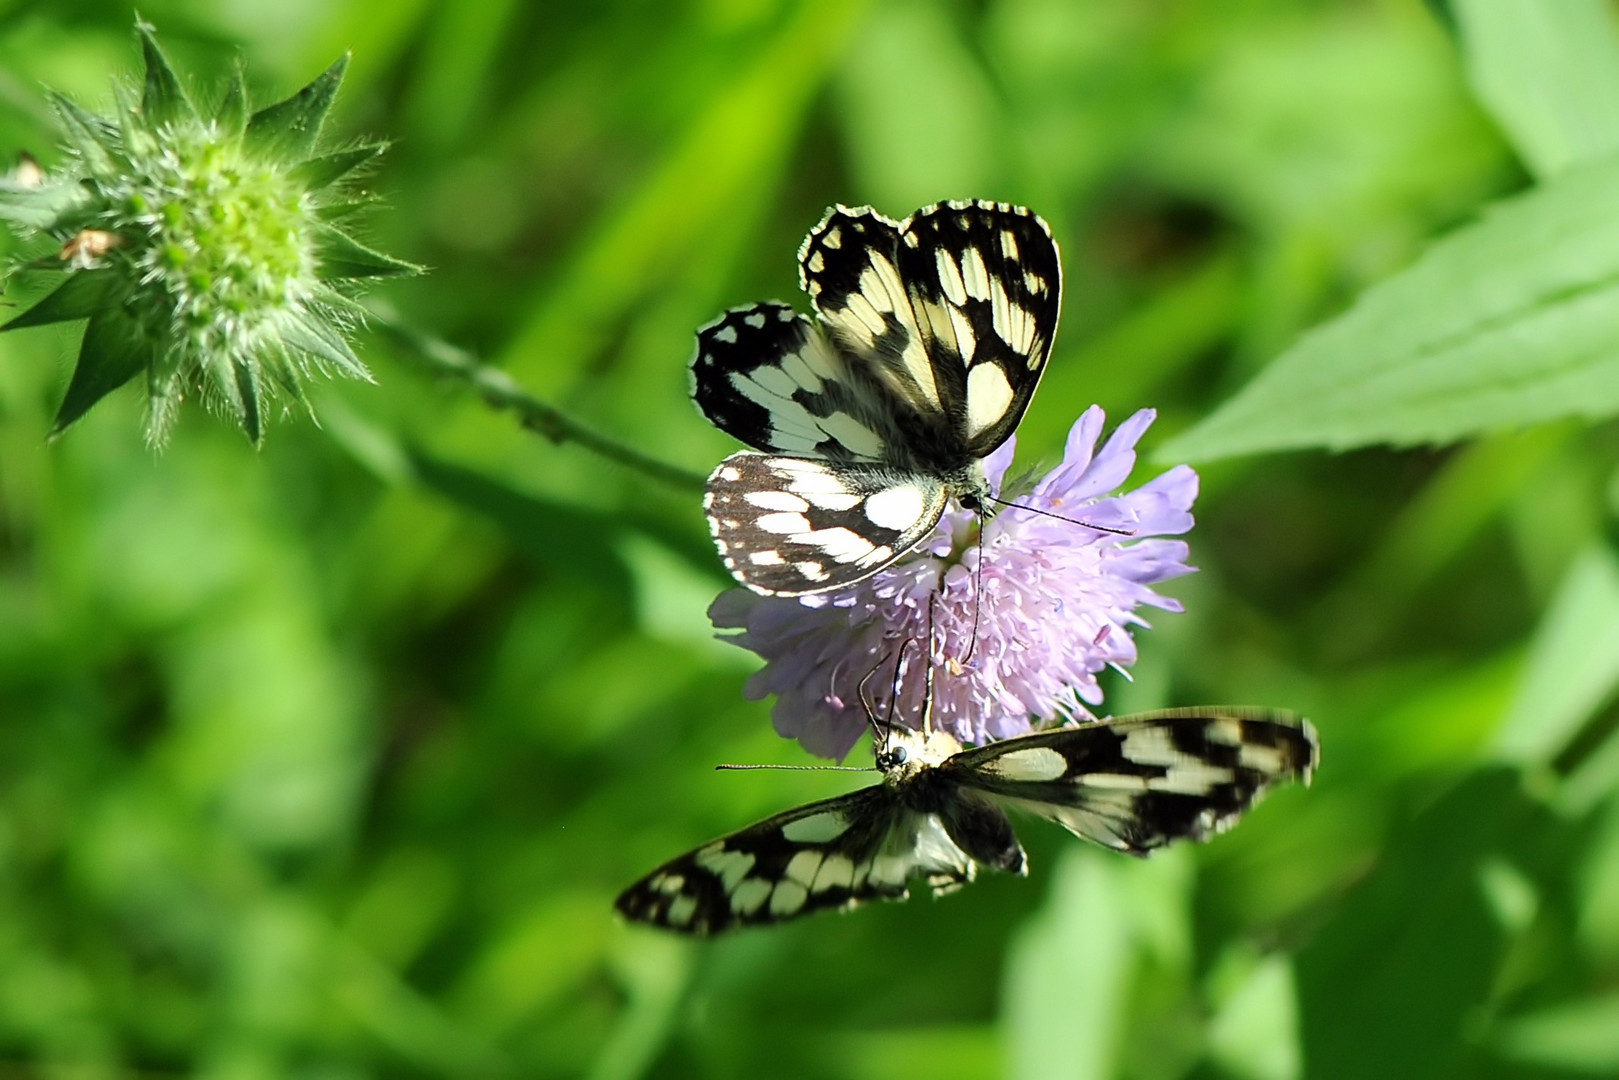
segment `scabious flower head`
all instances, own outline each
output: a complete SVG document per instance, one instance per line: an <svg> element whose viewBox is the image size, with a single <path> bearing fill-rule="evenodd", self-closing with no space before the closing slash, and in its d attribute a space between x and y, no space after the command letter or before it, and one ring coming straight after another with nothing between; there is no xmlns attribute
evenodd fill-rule
<svg viewBox="0 0 1619 1080"><path fill-rule="evenodd" d="M256 445L270 401L304 402L302 382L314 372L370 378L345 339L361 311L342 289L350 279L416 272L416 268L362 246L338 225L361 197L340 181L381 154L382 145L363 145L325 154L316 149L322 127L345 71L345 56L295 96L257 111L250 110L240 71L211 111L199 110L158 46L150 27L140 24L145 71L139 91L118 87L113 116L93 115L59 94L51 99L67 142L67 159L58 170L19 169L0 184L0 221L51 239L51 252L27 266L63 278L55 289L4 329L89 318L78 361L52 431L58 434L110 391L143 374L148 388L147 441L163 442L182 396L192 393L235 420Z"/></svg>
<svg viewBox="0 0 1619 1080"><path fill-rule="evenodd" d="M1105 667L1126 668L1137 659L1130 627L1147 625L1135 612L1143 605L1179 612L1179 603L1154 591L1154 584L1189 572L1186 543L1161 537L1188 532L1198 481L1193 469L1179 465L1138 489L1115 495L1135 464L1135 445L1156 414L1146 409L1126 420L1098 450L1105 414L1093 405L1071 428L1062 462L1016 501L1072 520L1062 520L1009 506L987 521L957 507L947 510L934 534L898 563L847 589L801 597L766 597L738 588L719 595L708 613L723 639L759 654L767 663L748 680L747 693L754 700L776 694L773 718L778 732L820 756L842 758L868 728L860 684L879 713L904 726L919 726L927 665L934 666L933 723L968 743L1020 735L1044 723L1091 719L1103 696L1096 677ZM1010 439L985 461L986 473L998 495L1015 447ZM1127 536L1090 529L1075 521L1130 531ZM932 649L922 654L932 619Z"/></svg>

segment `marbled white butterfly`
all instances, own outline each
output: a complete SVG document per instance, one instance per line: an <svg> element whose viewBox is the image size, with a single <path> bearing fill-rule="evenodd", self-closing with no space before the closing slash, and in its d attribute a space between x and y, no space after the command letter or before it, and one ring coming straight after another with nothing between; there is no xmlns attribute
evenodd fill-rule
<svg viewBox="0 0 1619 1080"><path fill-rule="evenodd" d="M883 783L776 815L672 859L621 893L615 905L629 919L689 934L710 934L741 926L777 923L822 909L847 909L869 900L904 900L912 879L921 877L936 896L972 880L979 864L1022 875L1026 856L1002 808L1012 807L1056 822L1082 838L1125 853L1144 854L1175 839L1204 840L1230 826L1272 784L1296 778L1308 783L1317 759L1317 738L1309 722L1280 710L1187 707L1011 738L965 751L947 732L894 728L877 744L876 763Z"/></svg>
<svg viewBox="0 0 1619 1080"><path fill-rule="evenodd" d="M1010 436L1027 408L1044 368L1057 327L1061 294L1059 251L1046 223L1023 207L980 201L956 201L929 206L898 223L867 207L834 207L806 238L799 254L800 280L817 313L813 321L774 301L735 308L700 330L692 367L695 403L715 425L755 450L730 455L710 476L704 505L719 552L736 580L762 594L799 595L853 584L896 560L935 527L949 497L980 513L990 497L981 460Z"/></svg>

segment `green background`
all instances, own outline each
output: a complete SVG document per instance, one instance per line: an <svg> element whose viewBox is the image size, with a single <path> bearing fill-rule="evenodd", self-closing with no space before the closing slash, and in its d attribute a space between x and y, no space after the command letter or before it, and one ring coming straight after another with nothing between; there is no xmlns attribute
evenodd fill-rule
<svg viewBox="0 0 1619 1080"><path fill-rule="evenodd" d="M942 197L1014 199L1047 217L1064 247L1066 311L1048 377L1019 433L1020 463L1051 463L1083 408L1160 410L1134 483L1189 457L1204 477L1182 615L1155 614L1131 683L1109 676L1109 710L1229 701L1299 708L1319 726L1323 761L1313 788L1278 791L1227 837L1138 862L1087 849L1056 828L1026 824L1030 879L989 878L959 893L695 944L616 924L611 897L662 859L766 813L863 782L829 773L713 774L716 761L805 761L740 694L750 657L710 639L703 609L724 583L694 496L527 431L377 334L358 342L379 383L321 386L318 427L298 417L272 426L262 452L192 402L162 455L141 445L137 390L118 392L53 445L44 440L77 346L75 326L0 336L0 1077L429 1077L1200 1078L1596 1076L1619 1074L1619 427L1619 373L1553 386L1569 354L1611 365L1617 275L1569 245L1591 231L1528 228L1560 212L1619 222L1602 163L1619 144L1619 32L1601 0L978 0L709 0L523 4L517 0L150 0L140 9L206 100L240 54L262 104L293 91L350 47L355 55L328 137L392 139L362 236L432 272L370 293L600 430L698 474L734 448L686 399L692 331L728 304L797 294L793 251L829 202L870 203L895 216ZM58 160L41 84L108 108L108 74L138 71L130 8L102 0L0 0L0 151ZM1397 373L1346 407L1345 375L1385 360ZM1473 246L1429 246L1459 229ZM1504 197L1522 212L1478 215Z"/></svg>

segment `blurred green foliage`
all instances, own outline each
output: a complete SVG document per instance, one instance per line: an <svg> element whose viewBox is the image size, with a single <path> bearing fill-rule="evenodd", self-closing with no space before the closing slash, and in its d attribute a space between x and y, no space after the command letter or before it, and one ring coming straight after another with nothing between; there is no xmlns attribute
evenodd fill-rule
<svg viewBox="0 0 1619 1080"><path fill-rule="evenodd" d="M434 271L375 292L420 327L497 362L530 391L673 465L702 473L732 447L686 401L691 331L729 303L796 295L792 252L828 202L872 202L896 216L939 197L982 196L1027 202L1052 222L1064 247L1068 302L1050 374L1019 434L1022 461L1051 460L1083 407L1161 410L1151 437L1207 464L1183 614L1142 633L1134 681L1109 683L1112 711L1205 701L1298 707L1319 724L1324 758L1313 789L1279 791L1226 838L1136 863L1029 825L1030 880L986 879L959 894L696 944L614 924L611 896L658 860L778 808L860 783L831 773L712 774L714 762L799 760L740 691L748 658L709 639L703 608L724 582L692 495L529 432L375 335L362 350L381 385L320 388L322 425L278 423L261 453L195 409L159 458L134 437L138 394L114 395L55 445L44 442L77 345L71 327L0 336L0 1077L413 1077L1199 1078L1597 1076L1619 1073L1619 446L1612 257L1619 34L1605 0L976 0L708 0L586 3L147 0L175 66L221 83L239 53L262 101L290 92L351 46L355 61L332 122L341 139L390 138L367 238ZM0 151L57 154L40 85L105 105L108 71L136 71L131 10L108 0L0 1Z"/></svg>

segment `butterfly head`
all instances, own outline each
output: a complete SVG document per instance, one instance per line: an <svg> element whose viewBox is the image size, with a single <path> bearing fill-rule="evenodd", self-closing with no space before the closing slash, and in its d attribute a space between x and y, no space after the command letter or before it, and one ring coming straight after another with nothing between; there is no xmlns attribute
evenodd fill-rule
<svg viewBox="0 0 1619 1080"><path fill-rule="evenodd" d="M937 730L917 731L901 727L890 727L877 745L876 764L888 783L901 783L927 769L935 767L961 750L959 742L949 733Z"/></svg>

